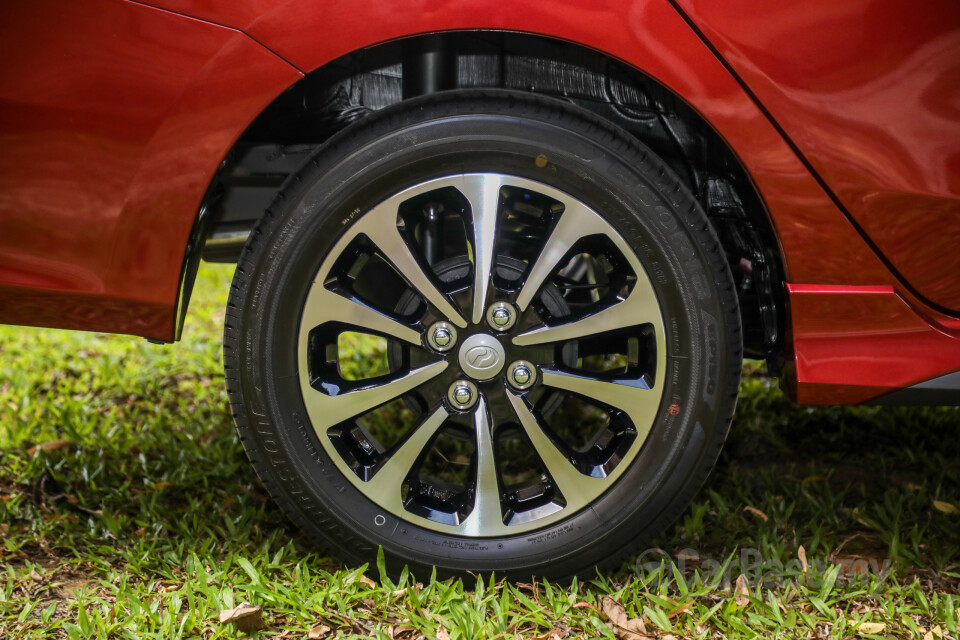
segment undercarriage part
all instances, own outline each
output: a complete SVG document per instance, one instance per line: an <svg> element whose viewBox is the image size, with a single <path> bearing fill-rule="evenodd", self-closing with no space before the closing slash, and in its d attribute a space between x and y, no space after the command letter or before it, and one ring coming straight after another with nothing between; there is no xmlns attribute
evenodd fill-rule
<svg viewBox="0 0 960 640"><path fill-rule="evenodd" d="M210 205L211 224L203 255L205 261L236 262L248 234L287 177L298 169L323 142L355 120L403 100L448 89L503 88L547 95L574 103L624 128L663 158L701 203L721 240L737 285L743 319L745 356L765 359L776 372L783 334L784 302L782 271L774 232L761 202L742 166L711 127L675 95L648 77L597 52L545 38L509 33L472 32L439 34L391 43L350 54L312 73L270 105L248 129L225 160L217 176L221 197Z"/></svg>

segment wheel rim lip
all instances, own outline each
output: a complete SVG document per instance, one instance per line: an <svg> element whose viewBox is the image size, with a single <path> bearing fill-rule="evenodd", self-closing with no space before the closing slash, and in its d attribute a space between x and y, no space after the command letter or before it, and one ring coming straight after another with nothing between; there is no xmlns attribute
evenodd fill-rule
<svg viewBox="0 0 960 640"><path fill-rule="evenodd" d="M651 320L656 338L656 372L651 390L656 394L655 404L657 408L648 419L639 424L635 420L636 437L626 454L606 478L606 487L590 500L574 510L564 507L555 512L523 524L506 525L501 522L479 524L472 516L457 526L448 525L412 513L404 508L398 490L392 498L369 495L369 484L358 477L335 448L326 431L337 423L323 420L324 416L312 408L307 398L319 392L311 386L308 367L309 333L317 325L305 323L301 314L298 332L297 368L300 390L312 426L322 446L343 476L366 497L386 511L406 522L436 532L468 538L498 537L528 533L552 525L576 515L609 490L634 462L648 437L663 400L667 356L662 303L657 300L655 317ZM635 287L648 286L655 297L650 278L636 254L613 225L576 197L548 184L515 175L485 172L452 174L424 181L396 192L354 219L325 255L305 298L304 306L318 288L323 288L322 274L326 274L354 237L350 230L369 213L390 203L399 204L418 195L449 186L457 187L464 180L494 176L500 180L500 185L520 188L539 193L566 203L573 202L606 222L614 232L611 238L628 261L636 276ZM546 384L561 374L545 368L538 373L534 367L536 381ZM503 380L510 403L521 401L524 389L513 389ZM464 313L465 324L448 317L449 327L465 329L475 325ZM480 392L470 412L485 411L484 394ZM436 406L423 414L427 417L451 413L441 406ZM458 354L467 337L452 350L448 349L438 355L448 357ZM508 364L501 357L500 370L505 370ZM484 324L486 313L481 313L480 324ZM486 333L492 328L484 326L481 332ZM477 379L484 384L489 384L488 379ZM587 335L601 335L603 330Z"/></svg>

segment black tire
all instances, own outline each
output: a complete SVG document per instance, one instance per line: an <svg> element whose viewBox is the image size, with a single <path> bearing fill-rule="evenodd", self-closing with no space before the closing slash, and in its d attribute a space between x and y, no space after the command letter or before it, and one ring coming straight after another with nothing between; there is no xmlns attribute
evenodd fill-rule
<svg viewBox="0 0 960 640"><path fill-rule="evenodd" d="M391 573L407 565L417 576L428 576L435 565L441 575L481 572L518 579L533 575L555 579L618 566L676 519L703 483L723 444L736 403L742 358L740 320L733 280L717 237L697 201L659 158L626 132L582 110L559 101L515 92L485 90L446 92L398 104L355 123L331 139L301 171L290 179L253 231L238 263L226 316L224 359L230 400L242 442L263 483L292 520L314 540L349 563L372 562L382 545ZM645 442L621 477L587 508L533 532L493 537L466 538L433 531L386 513L343 476L312 428L298 382L297 347L299 312L324 254L363 213L395 192L436 176L489 170L529 178L572 194L601 214L634 249L655 290L665 323L666 365L660 406Z"/></svg>

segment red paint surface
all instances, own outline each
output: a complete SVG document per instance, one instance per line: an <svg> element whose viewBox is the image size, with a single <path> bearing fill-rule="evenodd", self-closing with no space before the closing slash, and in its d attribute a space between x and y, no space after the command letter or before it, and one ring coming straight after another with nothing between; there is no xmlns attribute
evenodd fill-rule
<svg viewBox="0 0 960 640"><path fill-rule="evenodd" d="M805 404L852 404L867 401L899 388L956 370L960 361L960 331L941 325L931 318L925 318L891 287L848 287L788 284L795 356L788 368L785 389L796 401Z"/></svg>
<svg viewBox="0 0 960 640"><path fill-rule="evenodd" d="M897 271L924 297L946 308L960 310L960 146L960 4L954 0L929 0L914 4L899 0L802 0L786 3L772 3L761 0L678 0L680 4L761 101Z"/></svg>
<svg viewBox="0 0 960 640"><path fill-rule="evenodd" d="M777 231L789 281L816 285L882 287L866 304L864 294L798 290L789 293L794 359L784 383L803 401L860 401L893 387L878 382L877 359L869 366L868 346L894 345L902 370L895 385L911 384L960 365L953 330L960 330L959 319L932 312L908 292L834 203L762 110L667 0L518 0L508 3L456 0L404 3L375 0L233 0L157 0L153 3L187 15L177 15L120 0L73 3L44 0L27 5L13 4L0 10L0 53L7 62L0 69L0 256L0 321L172 337L173 312L184 246L203 194L221 159L239 134L271 100L300 76L346 53L392 39L435 30L504 29L549 35L601 50L663 82L699 111L731 145L759 188ZM949 203L954 174L929 177L927 195ZM929 253L918 268L934 279L957 278L937 271L948 259ZM850 171L868 162L846 138L837 138L851 159ZM767 42L769 56L784 55L784 47ZM798 11L781 20L796 23ZM906 199L918 191L898 191ZM919 153L929 160L937 151Z"/></svg>
<svg viewBox="0 0 960 640"><path fill-rule="evenodd" d="M237 0L228 4L209 0L151 0L164 7L245 29L252 37L307 73L347 53L382 42L424 32L457 29L499 29L541 34L576 42L624 60L672 89L700 112L733 147L761 190L778 233L790 279L801 282L871 284L894 283L887 269L844 217L760 109L667 0L596 0L588 4L574 0L516 0L510 3L493 3L477 0L450 0L404 3L375 0L330 0L319 11L314 0Z"/></svg>
<svg viewBox="0 0 960 640"><path fill-rule="evenodd" d="M301 74L239 32L137 4L110 0L92 0L82 3L41 0L28 3L8 3L0 13L0 206L0 322L130 333L163 339L172 338L175 300L186 241L203 195L222 157L255 114Z"/></svg>

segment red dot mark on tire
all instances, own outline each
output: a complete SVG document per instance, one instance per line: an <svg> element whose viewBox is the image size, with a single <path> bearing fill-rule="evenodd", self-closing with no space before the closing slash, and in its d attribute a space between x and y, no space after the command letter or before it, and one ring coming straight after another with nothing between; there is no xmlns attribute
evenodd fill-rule
<svg viewBox="0 0 960 640"><path fill-rule="evenodd" d="M679 414L680 410L680 409L679 405L675 403L676 404L671 404L668 409L670 415L671 415L675 416Z"/></svg>

